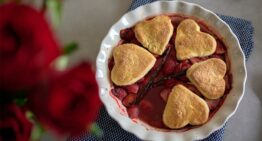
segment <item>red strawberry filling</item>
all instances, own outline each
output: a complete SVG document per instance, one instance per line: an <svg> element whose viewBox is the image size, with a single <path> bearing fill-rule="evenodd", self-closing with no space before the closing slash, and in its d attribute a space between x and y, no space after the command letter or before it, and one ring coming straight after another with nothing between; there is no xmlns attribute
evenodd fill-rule
<svg viewBox="0 0 262 141"><path fill-rule="evenodd" d="M182 20L186 19L187 18L179 15L173 15L171 16L170 17L171 21L174 28L176 30L177 27Z"/></svg>
<svg viewBox="0 0 262 141"><path fill-rule="evenodd" d="M175 67L177 64L177 62L173 59L171 57L165 62L164 66L163 71L165 74L170 74L174 71Z"/></svg>
<svg viewBox="0 0 262 141"><path fill-rule="evenodd" d="M142 46L140 42L135 38L133 39L132 39L130 43L132 43L137 45Z"/></svg>
<svg viewBox="0 0 262 141"><path fill-rule="evenodd" d="M193 57L195 58L191 58L190 61L192 64L196 63L207 60L209 58L207 57Z"/></svg>
<svg viewBox="0 0 262 141"><path fill-rule="evenodd" d="M221 41L217 40L215 41L217 41L217 45L216 49L215 54L223 54L227 51L226 50L224 47L223 43Z"/></svg>
<svg viewBox="0 0 262 141"><path fill-rule="evenodd" d="M141 109L149 111L153 109L153 105L148 101L146 100L142 100L139 105Z"/></svg>
<svg viewBox="0 0 262 141"><path fill-rule="evenodd" d="M128 94L122 101L123 105L127 107L128 107L132 106L135 101L137 96L135 95L137 94Z"/></svg>
<svg viewBox="0 0 262 141"><path fill-rule="evenodd" d="M216 109L216 108L219 104L220 103L220 99L216 100L211 100L207 99L205 100L207 104L209 107L209 108L211 111Z"/></svg>
<svg viewBox="0 0 262 141"><path fill-rule="evenodd" d="M126 28L128 29L124 29L120 31L120 37L122 40L129 41L133 41L131 40L136 39L135 36L134 31L130 28Z"/></svg>
<svg viewBox="0 0 262 141"><path fill-rule="evenodd" d="M181 63L181 71L184 70L186 70L191 67L191 65L189 61L187 60L183 61Z"/></svg>
<svg viewBox="0 0 262 141"><path fill-rule="evenodd" d="M185 60L181 62L175 66L174 71L175 72L180 72L188 69L188 67L189 69L192 64L187 60Z"/></svg>
<svg viewBox="0 0 262 141"><path fill-rule="evenodd" d="M127 111L128 114L131 119L135 119L139 117L139 110L138 106L132 106L128 108Z"/></svg>
<svg viewBox="0 0 262 141"><path fill-rule="evenodd" d="M232 86L231 87L232 81L232 74L229 74L224 77L224 78L226 85L226 89L225 93L227 93L231 90Z"/></svg>
<svg viewBox="0 0 262 141"><path fill-rule="evenodd" d="M137 93L139 89L139 85L137 84L132 84L134 85L125 86L125 88L129 94L130 93L136 94Z"/></svg>
<svg viewBox="0 0 262 141"><path fill-rule="evenodd" d="M223 55L215 54L214 54L209 57L211 58L216 58L220 59L225 60Z"/></svg>
<svg viewBox="0 0 262 141"><path fill-rule="evenodd" d="M125 96L126 98L127 92L124 90L126 89L120 88L115 88L111 90L112 94L115 96L120 100L122 100Z"/></svg>
<svg viewBox="0 0 262 141"><path fill-rule="evenodd" d="M167 102L168 97L171 91L171 89L165 89L161 91L160 94L160 95L163 100L163 101Z"/></svg>
<svg viewBox="0 0 262 141"><path fill-rule="evenodd" d="M172 88L174 86L178 84L182 84L183 83L176 79L169 79L171 80L166 80L164 84L166 88L167 87Z"/></svg>
<svg viewBox="0 0 262 141"><path fill-rule="evenodd" d="M112 57L109 61L108 65L108 69L111 71L113 69L114 63L114 59Z"/></svg>
<svg viewBox="0 0 262 141"><path fill-rule="evenodd" d="M185 83L190 81L189 80L186 76L182 76L178 78L180 79L179 80Z"/></svg>
<svg viewBox="0 0 262 141"><path fill-rule="evenodd" d="M226 87L225 96L219 99L215 100L211 100L205 99L210 109L210 119L222 104L224 100L231 89L232 81L232 75L230 72L230 61L227 55L226 48L221 39L208 28L202 21L197 21L201 28L201 31L208 33L212 35L216 38L217 44L216 50L214 54L206 57L196 57L186 60L182 61L176 60L176 53L174 45L176 34L176 29L180 22L187 17L179 15L170 16L172 23L174 27L174 32L167 47L166 52L160 56L156 56L157 60L155 64L151 70L142 78L134 84L127 86L116 86L112 84L114 87L111 92L118 98L127 109L128 114L130 118L135 119L139 119L145 122L154 127L168 129L162 122L162 117L165 106L169 95L173 86L180 84L185 86L200 97L204 98L202 94L198 90L188 79L186 76L186 70L191 67L192 64L200 62L206 60L210 58L219 58L225 61L227 65L228 70L224 78L226 83ZM136 38L134 33L133 28L128 28L120 31L120 36L122 40L118 44L129 43L133 43L142 46L140 42ZM108 65L109 71L111 71L114 65L114 60L110 58ZM188 125L181 130L190 129L194 127Z"/></svg>
<svg viewBox="0 0 262 141"><path fill-rule="evenodd" d="M185 86L189 89L194 93L201 97L202 97L202 95L196 87L192 84L186 84Z"/></svg>

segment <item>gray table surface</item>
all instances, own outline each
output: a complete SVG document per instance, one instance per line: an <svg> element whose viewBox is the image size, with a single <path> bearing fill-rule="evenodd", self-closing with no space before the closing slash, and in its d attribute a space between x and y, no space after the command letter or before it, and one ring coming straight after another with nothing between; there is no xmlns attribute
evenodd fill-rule
<svg viewBox="0 0 262 141"><path fill-rule="evenodd" d="M262 141L262 72L262 66L261 64L262 58L262 1L260 0L192 0L188 1L197 3L217 13L246 19L252 22L255 29L254 39L255 45L253 52L247 64L248 76L246 87L245 95L236 113L228 122L225 132L224 141ZM100 46L101 41L108 31L112 24L114 24L127 10L132 0L66 0L64 7L62 24L57 31L58 37L62 43L67 43L71 41L77 41L79 44L81 49L74 53L71 60L72 64L78 61L89 59L95 64L95 60Z"/></svg>

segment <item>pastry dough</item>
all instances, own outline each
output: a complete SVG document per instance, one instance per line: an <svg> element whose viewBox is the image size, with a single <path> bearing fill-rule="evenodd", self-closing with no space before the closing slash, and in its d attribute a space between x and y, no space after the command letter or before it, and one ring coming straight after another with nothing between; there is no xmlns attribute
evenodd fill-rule
<svg viewBox="0 0 262 141"><path fill-rule="evenodd" d="M154 65L156 61L156 58L149 52L145 49L137 45L133 44L123 44L114 48L113 52L113 56L115 63L115 64L111 72L111 79L113 83L119 86L130 85L134 83L145 76Z"/></svg>
<svg viewBox="0 0 262 141"><path fill-rule="evenodd" d="M171 19L167 16L165 16L161 15L163 16L158 16L152 19L153 20L143 21L141 22L136 25L134 29L135 35L138 41L146 48L151 52L155 54L159 55L163 54L170 39L173 33L173 26L171 22Z"/></svg>
<svg viewBox="0 0 262 141"><path fill-rule="evenodd" d="M182 21L179 25L177 29L177 32L175 40L175 47L177 52L177 56L176 54L178 60L182 60L189 59L195 57L201 57L208 56L214 53L216 49L216 42L215 38L211 36L212 35L200 31L200 27L199 26L194 20L190 19L187 19Z"/></svg>
<svg viewBox="0 0 262 141"><path fill-rule="evenodd" d="M184 86L180 84L175 86L174 86L168 98L168 99L163 115L163 121L166 126L172 129L176 129L181 128L187 125L187 124L194 125L200 125L205 123L208 119L209 114L209 110L208 106L204 100L197 95L195 94Z"/></svg>
<svg viewBox="0 0 262 141"><path fill-rule="evenodd" d="M224 95L225 87L225 82L224 78L226 71L226 65L224 61L220 59L216 58L212 58L205 61L193 64L187 71L187 76L188 78L197 88L206 98L211 99L217 99Z"/></svg>

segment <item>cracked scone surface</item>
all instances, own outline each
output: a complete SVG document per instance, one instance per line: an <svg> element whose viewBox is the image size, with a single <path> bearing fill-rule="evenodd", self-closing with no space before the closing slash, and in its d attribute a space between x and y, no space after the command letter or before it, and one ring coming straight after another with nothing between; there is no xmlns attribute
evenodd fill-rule
<svg viewBox="0 0 262 141"><path fill-rule="evenodd" d="M170 39L173 33L173 26L171 22L171 20L168 16L160 15L162 16L158 16L150 20L146 20L141 22L136 25L134 29L135 35L138 41L146 48L151 52L154 54L158 55L162 55L163 54Z"/></svg>
<svg viewBox="0 0 262 141"><path fill-rule="evenodd" d="M190 19L187 19L182 21L179 25L177 29L177 32L175 40L175 46L177 53L177 58L178 60L182 60L189 59L195 57L201 57L208 56L214 53L216 49L216 41L214 37L207 33L202 32L200 31L200 27L194 20Z"/></svg>
<svg viewBox="0 0 262 141"><path fill-rule="evenodd" d="M174 86L170 94L169 95L168 99L163 115L163 121L166 126L172 129L178 129L183 127L187 125L187 124L194 125L200 125L205 123L208 119L209 114L209 110L208 106L204 100L197 95L195 94L184 86L180 84L175 86Z"/></svg>
<svg viewBox="0 0 262 141"><path fill-rule="evenodd" d="M133 44L123 44L114 48L113 52L113 56L115 63L115 64L111 72L111 79L113 83L119 86L130 85L134 83L145 76L150 70L154 65L156 61L156 58L149 52L145 49L137 45Z"/></svg>
<svg viewBox="0 0 262 141"><path fill-rule="evenodd" d="M224 78L226 71L226 65L224 61L220 59L214 58L213 58L205 61L193 64L187 71L187 76L188 78L204 96L209 99L217 99L224 95L225 87L225 82Z"/></svg>

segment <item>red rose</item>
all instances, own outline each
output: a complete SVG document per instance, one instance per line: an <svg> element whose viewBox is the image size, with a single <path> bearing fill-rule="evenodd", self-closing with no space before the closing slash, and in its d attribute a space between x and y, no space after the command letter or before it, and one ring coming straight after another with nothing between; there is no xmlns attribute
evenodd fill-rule
<svg viewBox="0 0 262 141"><path fill-rule="evenodd" d="M5 4L0 6L0 72L0 90L10 93L10 91L24 90L34 85L42 79L46 73L46 69L49 65L52 60L59 55L59 49L57 44L53 37L49 27L42 14L34 9L28 6L11 3L12 4Z"/></svg>
<svg viewBox="0 0 262 141"><path fill-rule="evenodd" d="M0 141L28 141L30 137L32 125L27 119L25 116L24 112L21 111L20 108L15 105L16 104L11 103L11 104L0 105Z"/></svg>
<svg viewBox="0 0 262 141"><path fill-rule="evenodd" d="M50 83L46 86L29 95L29 107L33 112L41 123L45 126L54 129L59 133L64 133L77 134L87 129L90 124L96 119L101 103L99 99L98 92L98 85L97 85L94 72L92 70L90 65L86 63L82 63L82 64L72 69L57 77Z"/></svg>

